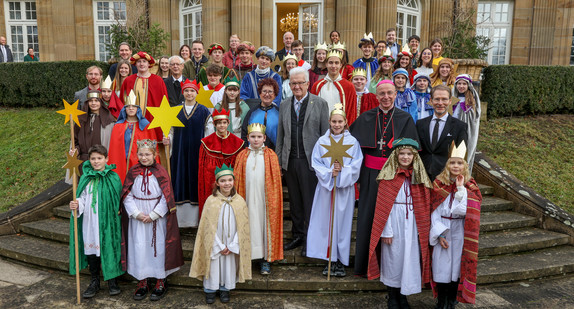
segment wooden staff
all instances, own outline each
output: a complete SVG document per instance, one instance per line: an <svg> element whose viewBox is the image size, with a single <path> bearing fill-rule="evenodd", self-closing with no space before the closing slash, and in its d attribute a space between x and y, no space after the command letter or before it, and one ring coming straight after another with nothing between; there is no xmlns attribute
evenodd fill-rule
<svg viewBox="0 0 574 309"><path fill-rule="evenodd" d="M79 257L78 234L77 209L73 209L74 233L74 242L75 258L76 280L77 304L80 304L81 300L80 293L80 274ZM71 178L72 176L73 201L76 201L77 185L77 180L75 168L72 171ZM72 149L77 152L74 141L74 126L73 115L70 115L70 121L71 139Z"/></svg>
<svg viewBox="0 0 574 309"><path fill-rule="evenodd" d="M126 177L130 169L129 163L131 155L131 152L133 148L135 134L136 126L140 125L139 124L139 122L135 122L133 128L132 127L132 132L130 142L129 150L127 154L126 165Z"/></svg>
<svg viewBox="0 0 574 309"><path fill-rule="evenodd" d="M165 152L166 156L166 165L168 173L168 174L171 180L171 176L170 159L170 145L164 145ZM169 138L168 136L167 138Z"/></svg>
<svg viewBox="0 0 574 309"><path fill-rule="evenodd" d="M330 222L329 242L328 247L328 273L327 278L329 282L330 280L331 270L331 266L332 258L331 260L332 246L333 231L334 221L335 201L336 195L336 186L337 176L334 176L334 186L332 192L331 201Z"/></svg>

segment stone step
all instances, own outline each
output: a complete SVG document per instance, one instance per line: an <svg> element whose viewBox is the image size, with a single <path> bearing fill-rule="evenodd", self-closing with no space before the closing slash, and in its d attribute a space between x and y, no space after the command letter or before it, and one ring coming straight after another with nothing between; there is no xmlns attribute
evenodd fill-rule
<svg viewBox="0 0 574 309"><path fill-rule="evenodd" d="M481 213L481 218L480 231L485 232L503 230L513 229L526 227L533 226L537 223L537 219L533 217L516 213L517 212L505 211L499 211L495 212L487 212Z"/></svg>
<svg viewBox="0 0 574 309"><path fill-rule="evenodd" d="M483 199L481 206L481 212L483 213L487 212L502 211L512 210L513 208L513 203L510 201L500 198L492 196L484 196Z"/></svg>
<svg viewBox="0 0 574 309"><path fill-rule="evenodd" d="M29 235L21 234L15 234L17 235L0 236L0 255L4 257L39 266L68 271L68 265L69 253L68 244L48 240L34 237Z"/></svg>
<svg viewBox="0 0 574 309"><path fill-rule="evenodd" d="M568 235L536 228L523 228L516 229L483 233L480 234L479 245L479 256L482 257L507 254L535 250L557 246L568 244L569 240Z"/></svg>
<svg viewBox="0 0 574 309"><path fill-rule="evenodd" d="M542 250L498 256L478 261L478 284L484 284L522 280L553 276L574 272L574 246L560 246Z"/></svg>
<svg viewBox="0 0 574 309"><path fill-rule="evenodd" d="M54 216L62 218L69 219L71 215L71 210L70 210L68 205L64 205L60 206L53 208L52 212L54 213Z"/></svg>
<svg viewBox="0 0 574 309"><path fill-rule="evenodd" d="M60 242L65 243L69 243L70 228L70 224L69 219L65 220L57 218L51 218L49 219L41 220L32 222L24 223L19 226L20 231L27 234L37 237L43 238Z"/></svg>

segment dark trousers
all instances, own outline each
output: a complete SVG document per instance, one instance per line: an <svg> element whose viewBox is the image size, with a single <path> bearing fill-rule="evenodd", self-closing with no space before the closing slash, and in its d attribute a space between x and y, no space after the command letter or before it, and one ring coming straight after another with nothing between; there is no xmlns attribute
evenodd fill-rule
<svg viewBox="0 0 574 309"><path fill-rule="evenodd" d="M363 165L361 169L360 180L360 191L358 205L357 226L356 247L354 271L355 275L367 275L370 242L371 232L373 221L378 189L378 184L376 180L379 170L368 168Z"/></svg>
<svg viewBox="0 0 574 309"><path fill-rule="evenodd" d="M293 238L301 237L306 238L311 212L314 194L318 181L314 172L310 170L308 162L306 158L290 158L288 164L288 170L284 173L286 185L289 192L290 212L293 224L292 229Z"/></svg>

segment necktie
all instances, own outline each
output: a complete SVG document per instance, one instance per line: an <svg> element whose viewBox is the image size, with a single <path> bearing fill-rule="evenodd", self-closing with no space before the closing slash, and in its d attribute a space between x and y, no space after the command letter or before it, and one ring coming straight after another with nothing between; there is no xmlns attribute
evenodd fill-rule
<svg viewBox="0 0 574 309"><path fill-rule="evenodd" d="M181 95L181 85L179 81L177 80L174 81L174 86L176 93L178 96Z"/></svg>
<svg viewBox="0 0 574 309"><path fill-rule="evenodd" d="M297 119L299 119L299 115L301 103L297 101L295 103L295 109L297 117Z"/></svg>
<svg viewBox="0 0 574 309"><path fill-rule="evenodd" d="M433 131L431 142L433 148L435 148L436 145L438 141L439 131L439 129L440 119L436 118L438 119L435 119L435 125Z"/></svg>

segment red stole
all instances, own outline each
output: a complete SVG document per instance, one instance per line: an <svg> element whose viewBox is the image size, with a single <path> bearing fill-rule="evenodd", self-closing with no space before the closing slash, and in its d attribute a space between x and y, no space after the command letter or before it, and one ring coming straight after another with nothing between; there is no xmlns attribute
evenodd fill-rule
<svg viewBox="0 0 574 309"><path fill-rule="evenodd" d="M352 83L347 80L343 78L341 80L333 82L339 93L340 101L343 105L346 113L347 122L349 126L354 122L357 117L356 105L357 103L356 92ZM324 78L315 83L312 88L310 92L315 95L319 95L322 88L328 81Z"/></svg>

